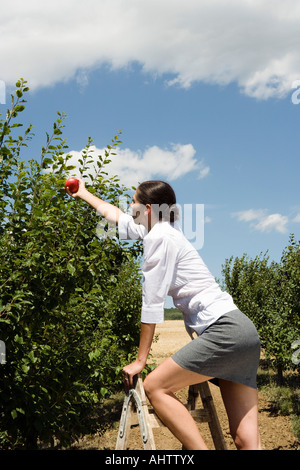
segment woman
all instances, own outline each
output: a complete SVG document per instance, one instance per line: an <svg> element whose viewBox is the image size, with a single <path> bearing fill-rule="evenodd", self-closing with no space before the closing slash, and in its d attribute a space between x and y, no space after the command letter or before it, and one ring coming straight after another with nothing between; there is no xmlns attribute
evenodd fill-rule
<svg viewBox="0 0 300 470"><path fill-rule="evenodd" d="M208 449L195 423L189 412L174 394L178 390L190 385L217 378L229 421L230 431L238 449L261 449L258 427L258 407L256 377L260 351L260 342L254 325L235 305L230 295L222 291L197 252L183 235L176 221L177 215L176 200L174 192L170 185L161 181L148 181L141 184L137 189L131 204L132 216L124 213L118 208L100 199L86 190L81 180L78 192L73 194L67 190L68 194L80 198L88 203L109 221L118 225L119 234L122 239L144 239L143 290L140 343L136 360L123 368L126 391L132 386L133 377L144 369L151 346L156 324L164 321L164 302L168 294L173 297L174 305L182 311L186 328L190 335L197 334L195 338L171 357L167 359L146 377L144 384L145 391L158 416L170 430L181 442L187 450Z"/></svg>

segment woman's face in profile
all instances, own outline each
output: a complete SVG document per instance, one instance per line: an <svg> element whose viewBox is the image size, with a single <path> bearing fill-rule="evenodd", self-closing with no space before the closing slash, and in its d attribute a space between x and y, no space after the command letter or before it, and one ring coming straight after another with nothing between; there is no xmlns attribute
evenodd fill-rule
<svg viewBox="0 0 300 470"><path fill-rule="evenodd" d="M147 207L140 203L137 198L136 193L135 193L132 199L132 201L130 205L131 209L131 214L136 224L141 224L147 227L148 223L148 214Z"/></svg>

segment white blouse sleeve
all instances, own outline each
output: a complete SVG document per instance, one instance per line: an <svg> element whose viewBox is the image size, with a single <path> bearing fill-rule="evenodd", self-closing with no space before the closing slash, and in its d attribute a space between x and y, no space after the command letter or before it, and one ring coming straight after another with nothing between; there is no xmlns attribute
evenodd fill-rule
<svg viewBox="0 0 300 470"><path fill-rule="evenodd" d="M147 233L147 231L145 227L141 225L135 224L135 223L132 217L128 214L122 213L119 218L118 225L119 239L128 240L142 240Z"/></svg>
<svg viewBox="0 0 300 470"><path fill-rule="evenodd" d="M147 236L144 242L143 288L143 297L141 319L141 323L162 323L164 320L164 305L174 274L178 251L175 243L168 237L147 239Z"/></svg>

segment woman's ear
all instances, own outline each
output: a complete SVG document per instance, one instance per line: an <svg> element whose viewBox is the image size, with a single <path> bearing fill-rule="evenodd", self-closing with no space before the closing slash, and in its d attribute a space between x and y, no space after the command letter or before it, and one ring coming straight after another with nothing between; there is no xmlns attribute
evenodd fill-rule
<svg viewBox="0 0 300 470"><path fill-rule="evenodd" d="M153 216L152 208L150 204L146 204L145 209L145 215L147 218L148 224L148 228L147 226L148 231L150 231L153 224L154 223Z"/></svg>

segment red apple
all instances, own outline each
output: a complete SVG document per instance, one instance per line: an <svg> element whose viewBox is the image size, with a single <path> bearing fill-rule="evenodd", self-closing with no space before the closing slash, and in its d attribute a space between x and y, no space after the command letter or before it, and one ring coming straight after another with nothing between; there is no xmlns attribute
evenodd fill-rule
<svg viewBox="0 0 300 470"><path fill-rule="evenodd" d="M76 193L78 191L79 187L79 180L75 178L70 178L66 180L65 184L65 188L69 187L68 188L71 193Z"/></svg>

